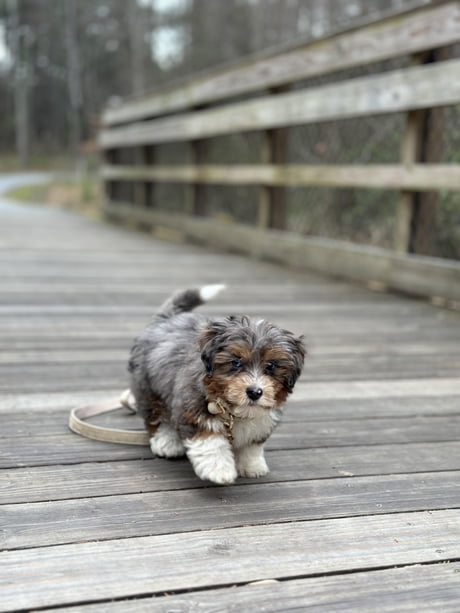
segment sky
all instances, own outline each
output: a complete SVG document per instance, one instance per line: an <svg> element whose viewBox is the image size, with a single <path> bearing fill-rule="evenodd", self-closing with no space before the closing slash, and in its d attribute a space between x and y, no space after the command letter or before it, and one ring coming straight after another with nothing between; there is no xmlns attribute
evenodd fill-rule
<svg viewBox="0 0 460 613"><path fill-rule="evenodd" d="M5 41L5 29L4 24L3 25L0 21L0 64L2 64L6 63L8 57L7 52Z"/></svg>

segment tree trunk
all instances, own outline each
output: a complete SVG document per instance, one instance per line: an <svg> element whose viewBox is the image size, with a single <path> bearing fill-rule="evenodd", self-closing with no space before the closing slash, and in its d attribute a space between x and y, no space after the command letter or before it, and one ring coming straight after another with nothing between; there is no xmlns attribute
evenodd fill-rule
<svg viewBox="0 0 460 613"><path fill-rule="evenodd" d="M81 139L81 118L82 102L81 79L80 57L77 36L77 6L75 0L67 0L64 4L65 8L65 38L67 58L67 80L69 99L70 100L69 111L70 145L72 154L78 166L80 155L79 147Z"/></svg>
<svg viewBox="0 0 460 613"><path fill-rule="evenodd" d="M28 28L20 23L18 3L17 0L8 0L8 6L11 24L10 37L12 53L14 60L13 74L15 129L16 151L22 168L26 168L29 164L30 150L30 131L29 126L30 120L29 97L30 71L29 53L30 35Z"/></svg>

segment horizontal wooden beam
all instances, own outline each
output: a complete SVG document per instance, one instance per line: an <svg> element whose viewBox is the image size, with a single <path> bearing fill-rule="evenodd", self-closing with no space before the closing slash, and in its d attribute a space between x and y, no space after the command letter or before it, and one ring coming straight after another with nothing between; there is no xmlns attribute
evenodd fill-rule
<svg viewBox="0 0 460 613"><path fill-rule="evenodd" d="M169 87L147 96L126 101L119 107L107 109L103 116L103 122L106 126L158 116L162 114L180 111L195 105L219 101L229 97L277 86L308 78L421 51L451 44L460 41L460 6L458 2L447 2L437 6L423 7L401 14L389 16L385 19L345 32L314 41L299 43L293 48L274 54L273 50L260 57L250 58L230 67L218 69L197 78L189 79L177 87Z"/></svg>
<svg viewBox="0 0 460 613"><path fill-rule="evenodd" d="M226 105L215 109L189 113L168 118L136 123L125 127L103 130L100 135L100 143L103 148L125 147L175 141L186 141L226 134L319 122L455 104L460 102L460 58L448 61L409 68L361 78L352 79L344 82L273 96L266 96L249 101Z"/></svg>
<svg viewBox="0 0 460 613"><path fill-rule="evenodd" d="M171 214L161 211L146 210L135 206L118 202L107 202L105 210L107 216L120 221L137 222L144 226L169 228L181 233L183 237L220 249L238 252L292 266L314 270L319 272L363 282L377 282L387 287L422 296L436 296L456 301L460 301L460 262L422 256L400 254L384 249L317 237L305 237L294 233L272 230L265 230L247 225L226 223L215 219Z"/></svg>
<svg viewBox="0 0 460 613"><path fill-rule="evenodd" d="M266 165L214 165L154 166L105 166L101 172L103 179L110 180L168 182L198 183L213 184L263 185L276 186L282 185L393 189L421 191L441 190L460 190L460 165L416 164L406 167L402 165L270 165Z"/></svg>

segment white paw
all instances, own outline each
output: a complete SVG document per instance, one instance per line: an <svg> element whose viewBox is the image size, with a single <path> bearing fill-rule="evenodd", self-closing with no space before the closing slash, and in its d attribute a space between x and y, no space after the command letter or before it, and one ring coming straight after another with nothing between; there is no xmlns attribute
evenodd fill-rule
<svg viewBox="0 0 460 613"><path fill-rule="evenodd" d="M225 485L233 483L238 476L232 451L229 442L221 436L215 435L199 438L189 440L185 442L188 457L192 465L197 476L203 480L208 480L221 485Z"/></svg>
<svg viewBox="0 0 460 613"><path fill-rule="evenodd" d="M265 475L270 471L264 458L263 445L251 445L239 450L237 455L236 462L237 469L239 476L244 477L257 478Z"/></svg>
<svg viewBox="0 0 460 613"><path fill-rule="evenodd" d="M234 462L229 463L220 462L219 465L210 468L206 468L200 472L195 470L196 474L203 480L208 480L216 484L223 485L228 485L234 483L238 475Z"/></svg>
<svg viewBox="0 0 460 613"><path fill-rule="evenodd" d="M185 452L184 446L177 432L168 424L161 424L155 434L150 440L150 447L154 455L167 458L173 458L183 456Z"/></svg>

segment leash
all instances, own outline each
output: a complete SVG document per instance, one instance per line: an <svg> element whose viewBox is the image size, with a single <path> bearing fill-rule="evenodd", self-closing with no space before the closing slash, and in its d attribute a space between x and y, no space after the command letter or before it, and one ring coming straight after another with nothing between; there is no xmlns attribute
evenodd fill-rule
<svg viewBox="0 0 460 613"><path fill-rule="evenodd" d="M129 389L124 391L120 397L72 409L69 416L68 426L73 432L90 439L105 442L136 445L148 445L150 436L145 430L129 430L103 427L83 421L94 416L124 408L133 413L137 413L134 399ZM235 418L221 399L208 403L208 411L212 414L220 416L223 422L226 436L231 444L233 440L233 427Z"/></svg>
<svg viewBox="0 0 460 613"><path fill-rule="evenodd" d="M147 432L140 430L128 430L111 428L99 426L85 422L84 419L123 408L127 409L132 413L136 412L134 400L127 389L120 397L81 407L75 408L70 412L68 424L70 430L80 435L90 439L106 442L136 445L149 445L149 436Z"/></svg>

